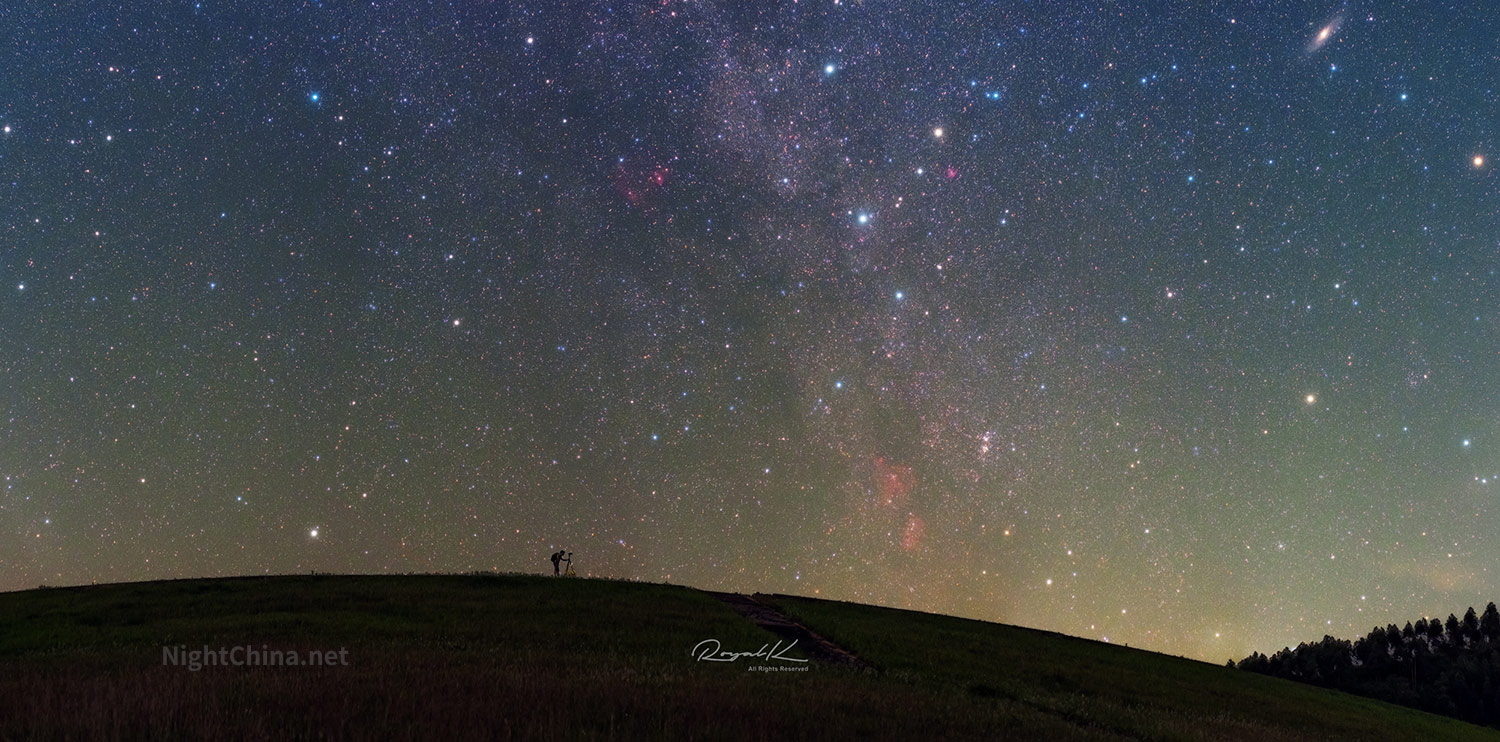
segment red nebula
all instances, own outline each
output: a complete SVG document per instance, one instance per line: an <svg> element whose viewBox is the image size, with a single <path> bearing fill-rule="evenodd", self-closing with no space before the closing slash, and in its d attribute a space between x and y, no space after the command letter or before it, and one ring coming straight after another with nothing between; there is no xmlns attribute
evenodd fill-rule
<svg viewBox="0 0 1500 742"><path fill-rule="evenodd" d="M627 170L623 165L615 169L612 179L615 190L631 204L637 206L642 205L653 192L665 188L672 170L665 166L656 166L647 172Z"/></svg>
<svg viewBox="0 0 1500 742"><path fill-rule="evenodd" d="M876 457L875 462L876 475L875 488L878 504L885 506L897 506L904 502L915 482L913 470L909 467L888 463L884 457Z"/></svg>

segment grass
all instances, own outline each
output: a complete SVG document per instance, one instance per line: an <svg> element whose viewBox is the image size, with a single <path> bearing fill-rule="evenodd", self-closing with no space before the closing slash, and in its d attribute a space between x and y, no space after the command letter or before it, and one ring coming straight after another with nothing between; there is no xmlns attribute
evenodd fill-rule
<svg viewBox="0 0 1500 742"><path fill-rule="evenodd" d="M837 643L916 687L1014 703L1054 715L1080 728L1100 730L1135 739L1243 739L1276 740L1350 739L1373 740L1500 739L1500 732L1385 703L1177 657L1034 630L946 616L778 595L767 601Z"/></svg>
<svg viewBox="0 0 1500 742"><path fill-rule="evenodd" d="M704 593L677 586L514 576L298 576L175 581L0 593L0 740L180 738L395 739L1054 739L1495 739L1488 730L1383 704L1199 663L1005 626L847 604L778 597L781 607L882 668L869 673L817 665L806 672L749 672L753 659L727 663L697 662L689 651L702 639L717 638L727 651L753 650L776 639ZM175 644L348 651L348 667L207 667L197 672L163 664L162 646Z"/></svg>

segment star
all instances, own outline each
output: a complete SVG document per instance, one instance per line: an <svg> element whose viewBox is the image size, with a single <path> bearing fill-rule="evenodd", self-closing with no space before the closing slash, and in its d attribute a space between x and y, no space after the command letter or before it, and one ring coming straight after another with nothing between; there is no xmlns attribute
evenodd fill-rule
<svg viewBox="0 0 1500 742"><path fill-rule="evenodd" d="M9 204L0 273L11 288L0 331L0 368L31 390L0 422L0 512L66 544L112 543L140 530L109 490L135 478L162 527L120 549L39 550L0 573L0 588L197 574L206 569L255 574L297 562L259 548L344 504L359 510L359 552L300 528L320 570L532 570L537 544L643 544L631 559L580 557L607 576L815 594L1002 620L1027 612L1044 628L1213 660L1298 644L1312 621L1363 619L1342 604L1403 559L1414 587L1381 604L1392 620L1500 588L1470 548L1461 591L1423 582L1411 543L1431 527L1455 550L1500 539L1500 520L1470 509L1461 486L1500 490L1484 441L1500 430L1484 403L1500 287L1482 257L1493 245L1489 79L1471 57L1473 33L1398 33L1402 17L1367 24L1342 2L1316 12L1289 2L1243 20L1183 2L1168 49L1135 41L1161 32L1163 17L1030 3L1025 19L988 10L909 46L911 22L951 13L940 0L901 4L869 19L849 0L737 20L674 1L626 18L616 4L588 0L507 13L504 4L471 3L460 24L427 4L408 4L412 28L442 28L446 44L391 43L384 3L321 3L315 34L290 15L250 24L219 17L214 34L154 33L164 65L106 55L69 66L22 54L5 71L22 95L0 103L0 199ZM27 38L91 38L91 20L58 4L32 3L13 24ZM1152 493L1206 485L1247 519L1223 519ZM225 73L216 36L253 49L275 80ZM1314 534L1358 534L1366 545L1331 563ZM524 25L559 29L573 15L592 30L546 47ZM769 548L727 518L801 535ZM112 28L157 23L137 2L112 10ZM1167 575L1184 533L1197 542L1192 573ZM930 581L954 563L978 566L985 581ZM901 471L900 500L877 498L880 471ZM250 519L201 531L231 502ZM357 70L328 48L378 51ZM1242 585L1284 585L1247 595L1215 576L1243 572ZM1139 596L1138 623L1122 628L1122 596ZM1237 600L1283 619L1219 611ZM1185 631L1158 631L1148 605ZM1060 45L1070 27L1091 42Z"/></svg>

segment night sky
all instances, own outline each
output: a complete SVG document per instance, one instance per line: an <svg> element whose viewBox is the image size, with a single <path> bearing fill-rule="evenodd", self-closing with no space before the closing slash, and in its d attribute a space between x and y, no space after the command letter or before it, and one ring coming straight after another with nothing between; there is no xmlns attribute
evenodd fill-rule
<svg viewBox="0 0 1500 742"><path fill-rule="evenodd" d="M609 2L113 3L20 1L0 12L0 589L179 577L299 572L549 571L551 551L573 549L580 574L853 600L1027 625L1215 661L1500 600L1500 180L1500 11L1479 3L1179 3Z"/></svg>

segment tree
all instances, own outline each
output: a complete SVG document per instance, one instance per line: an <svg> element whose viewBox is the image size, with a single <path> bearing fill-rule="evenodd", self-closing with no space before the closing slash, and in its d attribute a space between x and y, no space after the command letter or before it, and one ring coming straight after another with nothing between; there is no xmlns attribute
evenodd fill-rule
<svg viewBox="0 0 1500 742"><path fill-rule="evenodd" d="M1441 640L1443 636L1443 623L1439 620L1435 618L1428 623L1428 634L1430 638L1436 642Z"/></svg>
<svg viewBox="0 0 1500 742"><path fill-rule="evenodd" d="M1389 662L1386 631L1383 627L1375 626L1364 639L1360 640L1356 646L1355 651L1362 664L1371 669L1383 666Z"/></svg>
<svg viewBox="0 0 1500 742"><path fill-rule="evenodd" d="M1472 605L1467 611L1462 620L1462 634L1465 640L1471 643L1476 643L1479 639L1479 624L1478 617Z"/></svg>
<svg viewBox="0 0 1500 742"><path fill-rule="evenodd" d="M1253 652L1250 656L1241 661L1238 665L1239 669L1265 674L1270 672L1268 660L1265 656L1257 652Z"/></svg>
<svg viewBox="0 0 1500 742"><path fill-rule="evenodd" d="M1471 607L1461 619L1451 613L1445 621L1425 617L1399 628L1394 624L1373 627L1369 634L1353 643L1328 636L1317 642L1304 642L1293 648L1285 648L1268 657L1255 652L1231 667L1361 694L1482 724L1500 727L1500 607L1490 602L1481 616Z"/></svg>
<svg viewBox="0 0 1500 742"><path fill-rule="evenodd" d="M1479 621L1480 631L1485 640L1492 643L1500 641L1500 613L1494 602L1490 602Z"/></svg>

